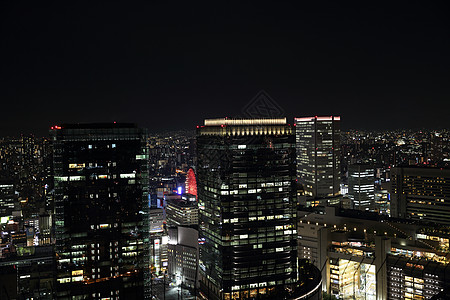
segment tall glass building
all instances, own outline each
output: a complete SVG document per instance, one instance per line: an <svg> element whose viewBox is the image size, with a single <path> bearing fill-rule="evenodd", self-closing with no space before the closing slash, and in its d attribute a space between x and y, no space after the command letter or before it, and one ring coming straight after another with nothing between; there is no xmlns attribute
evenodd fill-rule
<svg viewBox="0 0 450 300"><path fill-rule="evenodd" d="M309 198L319 198L337 196L340 192L340 116L326 116L316 117L309 117L295 118L296 132L297 168L297 175L300 182L304 185L305 195Z"/></svg>
<svg viewBox="0 0 450 300"><path fill-rule="evenodd" d="M369 165L359 164L349 165L348 172L348 196L350 199L352 204L352 208L359 210L368 210L374 205L375 195L375 171L373 167Z"/></svg>
<svg viewBox="0 0 450 300"><path fill-rule="evenodd" d="M55 220L56 224L56 295L58 299L138 299L149 298L149 254L148 203L148 167L147 132L131 124L112 124L85 124L54 126L50 131L54 147Z"/></svg>
<svg viewBox="0 0 450 300"><path fill-rule="evenodd" d="M201 293L209 299L239 299L254 298L281 299L291 291L297 282L296 217L295 162L295 139L293 126L286 123L286 119L206 119L204 125L197 128L197 147L198 155L197 178L199 209L199 222L200 256L199 261L201 285Z"/></svg>

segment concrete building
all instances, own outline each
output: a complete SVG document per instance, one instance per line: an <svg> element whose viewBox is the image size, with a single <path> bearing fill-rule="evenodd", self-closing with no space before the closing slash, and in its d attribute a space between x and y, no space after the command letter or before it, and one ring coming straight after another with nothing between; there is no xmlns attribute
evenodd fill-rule
<svg viewBox="0 0 450 300"><path fill-rule="evenodd" d="M176 281L176 283L192 289L196 287L196 283L198 280L198 249L199 245L198 240L198 230L188 227L179 226L169 229L168 256L168 266L169 276Z"/></svg>
<svg viewBox="0 0 450 300"><path fill-rule="evenodd" d="M433 227L408 221L391 220L386 217L381 217L376 214L345 210L341 211L331 207L312 210L305 210L299 211L298 236L299 259L309 259L322 273L322 290L342 299L428 299L450 288L450 271L447 267L450 261L448 254L448 229Z"/></svg>
<svg viewBox="0 0 450 300"><path fill-rule="evenodd" d="M391 174L391 216L396 217L431 222L438 224L450 225L450 169L431 168L421 167L397 167L392 169Z"/></svg>
<svg viewBox="0 0 450 300"><path fill-rule="evenodd" d="M196 201L192 201L181 199L179 200L168 200L166 209L167 223L168 226L193 226L198 227L198 204Z"/></svg>

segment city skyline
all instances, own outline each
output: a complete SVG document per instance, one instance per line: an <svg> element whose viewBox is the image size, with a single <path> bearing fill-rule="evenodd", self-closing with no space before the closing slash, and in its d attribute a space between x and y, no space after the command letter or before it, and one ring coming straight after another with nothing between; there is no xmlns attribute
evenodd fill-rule
<svg viewBox="0 0 450 300"><path fill-rule="evenodd" d="M28 133L45 136L49 127L59 123L135 122L151 131L191 129L205 118L238 115L260 90L265 90L286 113L288 118L315 115L342 115L343 129L446 128L450 126L446 113L449 109L447 82L450 76L448 25L444 5L420 3L391 3L388 8L373 4L347 5L330 3L320 3L271 5L264 3L212 7L208 6L178 5L175 9L160 3L126 7L109 3L105 5L92 3L87 7L64 3L50 5L9 3L4 5L0 29L4 44L0 52L4 58L0 75L1 95L5 102L4 111L8 112L0 122L0 136Z"/></svg>
<svg viewBox="0 0 450 300"><path fill-rule="evenodd" d="M177 300L289 299L320 300L353 299L357 300L450 299L450 172L450 23L448 3L418 1L372 2L343 2L327 1L209 3L185 2L55 2L51 3L6 1L0 5L0 98L3 102L0 124L0 299L88 299L105 300L136 299Z"/></svg>
<svg viewBox="0 0 450 300"><path fill-rule="evenodd" d="M285 118L225 118L205 119L193 136L184 131L148 135L134 124L121 123L65 124L53 127L50 138L21 137L0 139L0 297L67 298L71 295L83 295L98 299L129 299L129 292L143 294L140 288L130 290L130 286L143 286L148 298L191 299L195 296L224 300L253 298L282 299L284 294L293 299L304 296L308 299L334 298L371 299L445 298L450 288L448 264L449 234L450 138L449 131L404 131L390 132L338 131L340 116L297 118L293 124ZM308 182L303 183L295 169L308 171L311 166L319 177L316 197L308 197ZM247 108L247 114L256 113L253 106ZM299 168L297 162L307 162Z"/></svg>

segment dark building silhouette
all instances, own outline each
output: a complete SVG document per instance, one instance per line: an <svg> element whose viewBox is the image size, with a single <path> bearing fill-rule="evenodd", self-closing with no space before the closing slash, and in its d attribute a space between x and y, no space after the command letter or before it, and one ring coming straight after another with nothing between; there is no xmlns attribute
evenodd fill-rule
<svg viewBox="0 0 450 300"><path fill-rule="evenodd" d="M200 267L201 291L208 299L256 298L281 299L287 295L288 290L292 290L297 282L296 216L295 153L295 138L293 125L287 125L285 117L277 119L219 119L205 120L205 126L198 127L197 134L198 164L197 175L199 210Z"/></svg>
<svg viewBox="0 0 450 300"><path fill-rule="evenodd" d="M55 209L57 272L56 285L57 299L141 299L149 297L149 246L148 201L148 154L146 144L147 136L146 131L131 124L114 124L85 124L54 126L50 132L53 141L54 157Z"/></svg>

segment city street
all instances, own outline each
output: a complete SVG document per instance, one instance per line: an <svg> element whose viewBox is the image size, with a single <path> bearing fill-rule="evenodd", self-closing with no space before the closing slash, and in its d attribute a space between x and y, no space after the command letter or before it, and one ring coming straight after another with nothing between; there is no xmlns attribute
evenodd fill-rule
<svg viewBox="0 0 450 300"><path fill-rule="evenodd" d="M181 291L180 287L174 286L169 286L169 283L166 282L165 291L165 299L164 296L164 288L163 281L158 279L154 281L152 286L153 290L153 293L154 299L162 300L166 299L167 300L182 300L180 299L186 300L195 299L195 297L187 290L183 288Z"/></svg>

